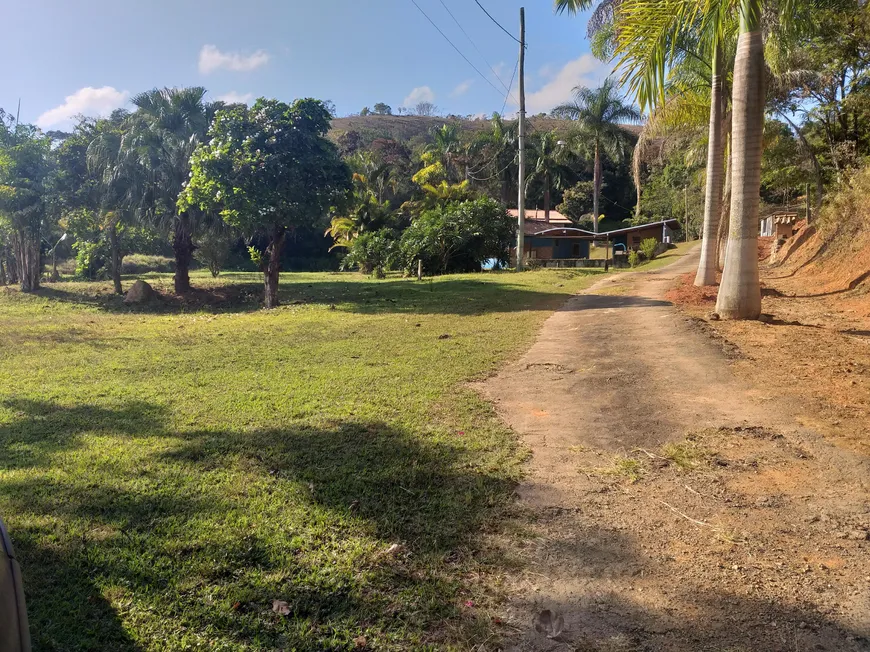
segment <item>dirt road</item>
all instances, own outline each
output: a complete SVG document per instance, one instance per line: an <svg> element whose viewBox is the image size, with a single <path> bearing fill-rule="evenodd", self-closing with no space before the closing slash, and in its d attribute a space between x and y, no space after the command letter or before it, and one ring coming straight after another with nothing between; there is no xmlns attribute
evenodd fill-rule
<svg viewBox="0 0 870 652"><path fill-rule="evenodd" d="M505 420L521 434L532 453L526 482L518 490L523 514L515 524L524 534L497 540L505 555L518 557L526 571L508 582L509 607L503 617L511 650L870 650L870 459L827 442L822 432L800 425L795 418L800 406L764 384L762 368L756 377L735 374L731 362L743 354L720 339L700 321L684 316L662 298L678 277L698 264L696 252L657 272L614 275L572 299L548 320L528 354L481 387ZM547 609L565 625L536 632L534 622Z"/></svg>

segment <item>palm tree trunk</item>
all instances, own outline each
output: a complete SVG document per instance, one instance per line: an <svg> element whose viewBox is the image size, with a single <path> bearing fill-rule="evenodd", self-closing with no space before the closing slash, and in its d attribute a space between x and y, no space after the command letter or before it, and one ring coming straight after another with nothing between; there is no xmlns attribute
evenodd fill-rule
<svg viewBox="0 0 870 652"><path fill-rule="evenodd" d="M275 227L266 250L266 259L263 270L264 274L265 293L264 308L271 309L278 307L279 303L278 292L281 255L287 230L282 227Z"/></svg>
<svg viewBox="0 0 870 652"><path fill-rule="evenodd" d="M109 223L108 230L111 253L111 272L115 294L121 295L123 292L121 282L121 262L122 258L117 230L117 219L114 215Z"/></svg>
<svg viewBox="0 0 870 652"><path fill-rule="evenodd" d="M175 229L173 241L173 249L175 256L176 269L174 279L175 294L183 294L189 292L191 288L189 276L189 269L192 259L194 248L188 220L182 216L178 216L175 221Z"/></svg>
<svg viewBox="0 0 870 652"><path fill-rule="evenodd" d="M550 219L550 203L551 199L550 186L550 177L548 173L544 175L544 189L543 202L545 217L545 221L549 223Z"/></svg>
<svg viewBox="0 0 870 652"><path fill-rule="evenodd" d="M724 156L722 80L721 76L722 58L721 44L717 38L714 48L712 66L711 101L709 136L702 249L699 265L694 284L698 286L716 285L718 242L718 224L721 217Z"/></svg>
<svg viewBox="0 0 870 652"><path fill-rule="evenodd" d="M732 168L732 162L733 158L729 146L726 158L726 167L721 216L718 227L717 242L717 271L722 271L730 219L731 184ZM730 133L726 138L726 142L730 142Z"/></svg>
<svg viewBox="0 0 870 652"><path fill-rule="evenodd" d="M718 295L716 311L723 319L757 319L761 312L761 299L757 244L759 225L760 184L765 95L764 43L760 26L761 0L741 0L740 32L733 79L733 160L730 226L722 281Z"/></svg>
<svg viewBox="0 0 870 652"><path fill-rule="evenodd" d="M599 201L601 185L601 164L599 148L599 143L596 141L594 154L593 189L593 231L598 234L599 228Z"/></svg>

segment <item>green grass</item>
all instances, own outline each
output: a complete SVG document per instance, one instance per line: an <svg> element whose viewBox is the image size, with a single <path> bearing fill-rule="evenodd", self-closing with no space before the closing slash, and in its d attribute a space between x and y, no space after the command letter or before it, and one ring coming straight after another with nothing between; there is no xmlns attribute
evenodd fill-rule
<svg viewBox="0 0 870 652"><path fill-rule="evenodd" d="M572 293L596 280L595 272L548 271L450 276L420 283L396 278L376 282L353 274L287 274L281 280L282 309L267 312L256 309L262 290L257 274L194 275L200 289L191 299L130 308L111 295L109 284L59 283L31 296L0 287L0 507L22 563L35 650L346 650L362 635L376 649L467 649L492 635L486 610L495 598L487 578L504 561L487 553L480 536L496 527L510 500L524 454L515 437L466 383L491 373L509 356L528 345L544 319ZM273 599L287 602L291 616L272 612ZM169 288L169 276L150 275L156 288ZM394 542L403 546L397 555L386 552Z"/></svg>
<svg viewBox="0 0 870 652"><path fill-rule="evenodd" d="M689 253L694 247L698 246L700 241L696 240L694 241L677 243L674 248L668 250L659 256L656 257L653 261L647 262L633 269L619 271L652 271L663 267L675 262L682 257Z"/></svg>

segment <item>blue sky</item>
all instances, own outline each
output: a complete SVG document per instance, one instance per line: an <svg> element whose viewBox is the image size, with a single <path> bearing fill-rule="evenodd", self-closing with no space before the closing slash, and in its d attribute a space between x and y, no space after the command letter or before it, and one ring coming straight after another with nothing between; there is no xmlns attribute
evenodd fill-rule
<svg viewBox="0 0 870 652"><path fill-rule="evenodd" d="M4 23L15 28L4 30L5 59L0 87L0 106L13 113L22 98L21 120L52 129L69 127L75 114L98 115L127 104L131 94L155 87L201 85L209 89L210 97L247 100L262 95L287 100L308 96L335 101L339 115L348 115L382 100L395 108L422 99L433 101L444 113L487 114L502 108L505 93L498 94L443 39L410 0L252 0L89 0L80 3L67 0L3 1ZM490 13L513 33L518 32L519 7L525 3L528 45L526 86L529 112L546 111L569 97L573 85L598 85L610 68L592 57L585 37L586 17L554 16L550 0L480 0ZM472 0L443 0L505 83L509 82L517 57L517 45L484 15ZM500 88L488 66L438 0L416 0L422 8L476 66ZM516 106L509 100L507 112Z"/></svg>

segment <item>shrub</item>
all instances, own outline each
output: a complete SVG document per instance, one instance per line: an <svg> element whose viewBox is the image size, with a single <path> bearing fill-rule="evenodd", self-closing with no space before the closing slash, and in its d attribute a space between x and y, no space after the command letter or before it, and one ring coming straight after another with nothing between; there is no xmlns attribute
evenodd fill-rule
<svg viewBox="0 0 870 652"><path fill-rule="evenodd" d="M193 252L195 260L205 267L211 272L212 276L216 278L225 267L233 245L237 238L232 234L220 232L208 232L196 240L197 249Z"/></svg>
<svg viewBox="0 0 870 652"><path fill-rule="evenodd" d="M628 260L630 267L634 268L641 264L642 260L642 254L636 251L631 250L628 255Z"/></svg>
<svg viewBox="0 0 870 652"><path fill-rule="evenodd" d="M390 265L396 245L396 241L393 231L389 229L382 229L377 231L365 232L353 239L349 246L349 251L342 263L342 269L349 269L357 266L361 272L367 274L372 274L377 278L384 278L386 270Z"/></svg>
<svg viewBox="0 0 870 652"><path fill-rule="evenodd" d="M647 238L642 241L640 245L640 250L646 261L651 261L656 257L656 253L659 243L655 238Z"/></svg>
<svg viewBox="0 0 870 652"><path fill-rule="evenodd" d="M174 259L162 256L139 254L132 254L125 257L122 262L122 273L126 275L134 275L152 272L161 273L171 273L175 271L175 263Z"/></svg>

